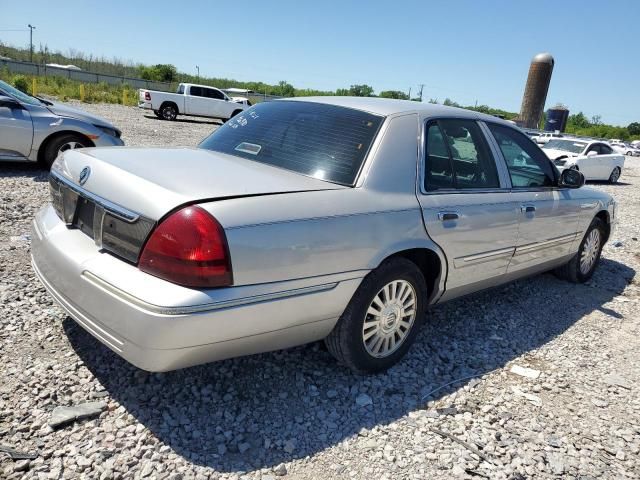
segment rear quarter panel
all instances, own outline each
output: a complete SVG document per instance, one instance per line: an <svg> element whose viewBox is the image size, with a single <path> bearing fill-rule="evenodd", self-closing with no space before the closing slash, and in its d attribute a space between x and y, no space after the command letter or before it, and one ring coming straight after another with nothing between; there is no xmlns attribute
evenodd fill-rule
<svg viewBox="0 0 640 480"><path fill-rule="evenodd" d="M222 223L227 235L234 273L234 283L238 285L271 282L346 272L357 272L363 276L387 257L399 251L412 248L429 248L439 251L438 247L427 237L415 191L417 170L418 115L407 115L386 120L363 169L361 186L352 188L235 199L203 205Z"/></svg>

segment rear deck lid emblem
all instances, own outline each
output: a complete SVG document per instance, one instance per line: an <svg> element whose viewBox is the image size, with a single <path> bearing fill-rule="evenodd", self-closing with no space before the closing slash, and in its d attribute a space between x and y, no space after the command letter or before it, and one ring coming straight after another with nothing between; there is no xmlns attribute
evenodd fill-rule
<svg viewBox="0 0 640 480"><path fill-rule="evenodd" d="M79 183L80 185L84 185L90 176L91 170L89 166L85 166L81 171L79 175Z"/></svg>

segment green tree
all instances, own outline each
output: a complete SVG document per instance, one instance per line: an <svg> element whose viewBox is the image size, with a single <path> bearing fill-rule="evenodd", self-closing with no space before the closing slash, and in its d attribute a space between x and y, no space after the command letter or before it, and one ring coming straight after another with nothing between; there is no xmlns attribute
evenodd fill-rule
<svg viewBox="0 0 640 480"><path fill-rule="evenodd" d="M177 71L176 67L170 64L158 64L154 66L141 66L139 70L141 78L147 80L153 81L168 82L174 82L177 78Z"/></svg>
<svg viewBox="0 0 640 480"><path fill-rule="evenodd" d="M335 95L338 96L350 96L350 90L344 88L340 88L336 90Z"/></svg>
<svg viewBox="0 0 640 480"><path fill-rule="evenodd" d="M351 85L349 92L349 96L368 97L373 96L374 88L368 85L365 84L361 85Z"/></svg>
<svg viewBox="0 0 640 480"><path fill-rule="evenodd" d="M634 136L639 135L640 135L640 122L633 122L628 125L627 128L629 134Z"/></svg>
<svg viewBox="0 0 640 480"><path fill-rule="evenodd" d="M403 92L402 91L392 90L387 90L389 91L384 91L380 92L379 97L386 98L396 99L409 100L409 96Z"/></svg>
<svg viewBox="0 0 640 480"><path fill-rule="evenodd" d="M295 96L295 90L293 86L285 81L280 81L278 85L279 87L279 95L285 97L291 97Z"/></svg>
<svg viewBox="0 0 640 480"><path fill-rule="evenodd" d="M590 125L589 121L582 111L576 114L569 115L567 122L567 126L572 126L578 129L583 128L588 128Z"/></svg>
<svg viewBox="0 0 640 480"><path fill-rule="evenodd" d="M461 105L454 101L448 98L445 98L443 105L448 106L457 107L461 107Z"/></svg>

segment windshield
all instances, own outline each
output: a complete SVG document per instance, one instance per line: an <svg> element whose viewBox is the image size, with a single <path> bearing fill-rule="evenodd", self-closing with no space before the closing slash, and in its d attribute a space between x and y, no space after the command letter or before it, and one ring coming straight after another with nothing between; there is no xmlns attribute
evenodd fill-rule
<svg viewBox="0 0 640 480"><path fill-rule="evenodd" d="M383 117L345 107L300 101L273 101L261 103L234 117L202 142L200 148L216 151L271 165L330 182L346 185L353 185L364 160L382 122Z"/></svg>
<svg viewBox="0 0 640 480"><path fill-rule="evenodd" d="M585 142L581 142L569 140L554 139L548 142L543 148L546 149L553 149L565 151L573 153L581 153L587 145Z"/></svg>
<svg viewBox="0 0 640 480"><path fill-rule="evenodd" d="M1 80L0 81L0 90L7 95L11 96L20 101L32 105L41 105L43 102L32 96L24 93Z"/></svg>

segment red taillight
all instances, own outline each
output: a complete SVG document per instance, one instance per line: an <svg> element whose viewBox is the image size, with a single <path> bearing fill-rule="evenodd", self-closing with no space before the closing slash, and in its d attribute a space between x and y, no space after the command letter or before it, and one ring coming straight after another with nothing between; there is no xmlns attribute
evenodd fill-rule
<svg viewBox="0 0 640 480"><path fill-rule="evenodd" d="M145 92L145 100L150 102L151 98L150 92Z"/></svg>
<svg viewBox="0 0 640 480"><path fill-rule="evenodd" d="M198 206L189 206L172 214L158 225L149 238L140 257L139 267L142 271L180 285L191 287L214 287L232 285L232 271L226 238L223 228L214 217Z"/></svg>

